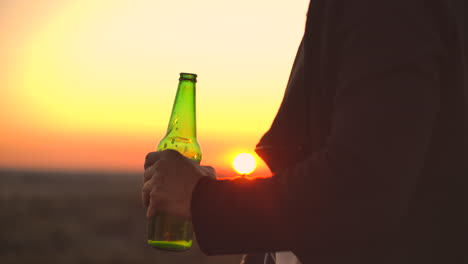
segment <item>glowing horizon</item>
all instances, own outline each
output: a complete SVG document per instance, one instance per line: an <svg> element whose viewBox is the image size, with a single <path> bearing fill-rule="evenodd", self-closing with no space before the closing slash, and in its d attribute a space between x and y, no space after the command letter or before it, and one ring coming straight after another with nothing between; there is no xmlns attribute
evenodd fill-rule
<svg viewBox="0 0 468 264"><path fill-rule="evenodd" d="M139 0L135 1L45 0L39 3L32 0L20 0L3 3L0 19L0 34L5 41L0 44L0 58L7 63L0 65L0 110L2 114L0 137L0 167L9 168L126 171L140 171L145 153L154 150L157 143L164 135L176 88L179 72L193 72L198 74L197 93L197 117L198 137L204 156L202 163L211 165L224 175L235 176L231 163L234 155L245 152L252 153L256 143L269 127L280 104L294 56L303 33L307 1L303 0L290 3L280 1L252 0L228 1L201 0L196 2L185 0L163 1ZM264 175L269 173L265 165L256 156L258 166L253 175Z"/></svg>

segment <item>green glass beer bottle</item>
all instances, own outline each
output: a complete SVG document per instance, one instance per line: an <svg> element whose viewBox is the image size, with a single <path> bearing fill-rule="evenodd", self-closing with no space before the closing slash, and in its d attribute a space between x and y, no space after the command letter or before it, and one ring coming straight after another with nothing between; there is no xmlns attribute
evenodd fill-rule
<svg viewBox="0 0 468 264"><path fill-rule="evenodd" d="M198 163L200 162L202 157L200 147L196 139L196 134L195 87L197 75L188 73L181 73L178 87L166 135L160 142L157 148L158 151L169 149L176 150L188 158ZM157 212L155 217L148 221L148 244L159 249L174 251L182 251L190 249L192 245L192 236L193 234L191 221L180 217L161 212Z"/></svg>

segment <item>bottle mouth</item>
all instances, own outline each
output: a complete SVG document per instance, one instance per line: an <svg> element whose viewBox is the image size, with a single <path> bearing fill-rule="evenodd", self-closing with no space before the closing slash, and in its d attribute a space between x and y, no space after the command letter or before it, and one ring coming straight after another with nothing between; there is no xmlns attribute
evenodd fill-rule
<svg viewBox="0 0 468 264"><path fill-rule="evenodd" d="M197 74L189 73L180 73L180 76L179 81L183 80L194 81L192 82L197 82Z"/></svg>

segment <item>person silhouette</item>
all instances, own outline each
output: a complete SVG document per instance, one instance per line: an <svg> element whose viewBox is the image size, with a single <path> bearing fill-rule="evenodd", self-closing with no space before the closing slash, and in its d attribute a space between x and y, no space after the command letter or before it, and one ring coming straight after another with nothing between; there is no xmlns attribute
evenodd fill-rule
<svg viewBox="0 0 468 264"><path fill-rule="evenodd" d="M146 156L142 198L150 217L156 209L191 218L199 246L207 255L226 254L249 254L243 259L246 264L273 262L284 264L296 263L333 264L383 264L390 263L461 264L467 261L466 225L467 159L467 89L468 84L465 16L467 9L463 0L398 0L386 1L364 0L349 1L329 0L312 0L309 7L305 33L299 48L281 106L270 128L255 149L274 173L271 178L250 180L216 181L214 169L193 164L174 151L152 152ZM297 259L284 260L282 252L293 252Z"/></svg>

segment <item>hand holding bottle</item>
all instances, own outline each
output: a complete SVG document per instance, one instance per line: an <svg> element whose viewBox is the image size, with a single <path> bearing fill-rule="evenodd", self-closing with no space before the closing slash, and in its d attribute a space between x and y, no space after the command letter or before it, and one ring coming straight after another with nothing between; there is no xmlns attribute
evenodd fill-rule
<svg viewBox="0 0 468 264"><path fill-rule="evenodd" d="M144 181L142 191L142 199L143 203L147 209L147 217L150 218L154 216L157 211L165 212L174 215L190 219L190 205L192 193L199 179L206 177L216 178L214 168L207 166L201 166L196 162L187 158L176 151L168 149L163 151L149 153L146 157L145 164Z"/></svg>
<svg viewBox="0 0 468 264"><path fill-rule="evenodd" d="M145 166L145 181L143 189L143 201L147 207L147 243L156 249L175 251L183 251L191 248L193 234L189 211L191 194L199 178L206 173L202 167L198 166L202 158L201 150L196 138L196 120L195 101L197 75L190 73L180 73L179 83L166 135L158 144L157 151L148 155Z"/></svg>

